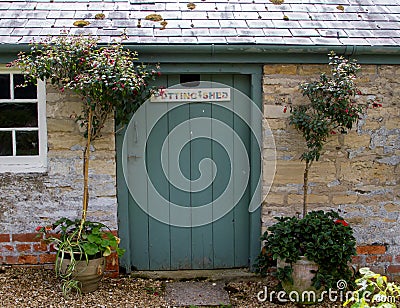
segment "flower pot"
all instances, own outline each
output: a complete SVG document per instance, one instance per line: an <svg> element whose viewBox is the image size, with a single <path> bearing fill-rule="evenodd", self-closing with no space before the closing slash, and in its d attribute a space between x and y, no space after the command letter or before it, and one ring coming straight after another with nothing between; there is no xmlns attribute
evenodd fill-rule
<svg viewBox="0 0 400 308"><path fill-rule="evenodd" d="M105 257L98 257L100 258L91 259L87 262L86 260L77 260L74 272L72 275L72 278L80 282L80 288L82 293L86 293L94 291L98 288L100 281L104 275L105 265ZM61 264L61 272L66 272L67 267L70 263L70 259L64 259Z"/></svg>
<svg viewBox="0 0 400 308"><path fill-rule="evenodd" d="M277 260L277 268L283 268L286 266L292 266L292 275L293 283L286 281L281 281L282 286L291 301L294 301L302 303L313 303L317 302L320 298L323 288L318 290L312 286L312 280L315 275L315 273L318 269L318 265L314 262L307 259L307 258L303 256L295 263L289 264L280 259Z"/></svg>

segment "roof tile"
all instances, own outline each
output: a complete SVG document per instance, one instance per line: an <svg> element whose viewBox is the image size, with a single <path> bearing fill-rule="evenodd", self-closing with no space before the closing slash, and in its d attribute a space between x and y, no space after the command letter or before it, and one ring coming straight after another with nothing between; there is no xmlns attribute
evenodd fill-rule
<svg viewBox="0 0 400 308"><path fill-rule="evenodd" d="M376 46L376 45L383 46L395 46L396 44L396 43L393 39L389 38L366 38L366 40L371 44L369 45Z"/></svg>
<svg viewBox="0 0 400 308"><path fill-rule="evenodd" d="M169 37L168 40L170 44L189 44L198 43L197 38L195 37L185 37L179 36L181 37Z"/></svg>
<svg viewBox="0 0 400 308"><path fill-rule="evenodd" d="M211 37L205 37L197 38L198 42L198 43L203 44L216 44L214 43L220 44L222 41L223 43L225 42L229 39L227 38L231 39L233 37L218 36L220 37L213 36L209 36Z"/></svg>
<svg viewBox="0 0 400 308"><path fill-rule="evenodd" d="M283 39L285 44L292 45L313 45L313 43L311 39L307 37L284 37Z"/></svg>
<svg viewBox="0 0 400 308"><path fill-rule="evenodd" d="M277 36L263 36L265 37L261 37L257 38L257 44L283 44L284 42L283 37Z"/></svg>
<svg viewBox="0 0 400 308"><path fill-rule="evenodd" d="M289 29L264 28L263 30L265 35L266 36L273 36L288 37L292 36L292 35Z"/></svg>
<svg viewBox="0 0 400 308"><path fill-rule="evenodd" d="M340 41L338 39L331 37L310 37L311 41L316 45L341 45Z"/></svg>
<svg viewBox="0 0 400 308"><path fill-rule="evenodd" d="M194 0L196 7L191 11L187 6L187 2L170 0L116 0L112 1L88 0L60 0L53 2L46 0L0 1L0 43L17 43L24 44L34 36L59 35L62 29L69 29L74 33L91 33L100 36L101 40L106 42L118 37L126 29L129 43L156 44L285 44L296 45L337 45L388 46L392 44L398 44L400 35L400 0L287 0L281 5L275 5L269 1L259 0L219 0L210 1ZM150 21L145 19L148 14L160 14L167 23L163 31L159 22ZM73 22L79 19L88 20L91 24L84 28L73 27ZM100 12L105 14L105 20L97 20L93 17ZM343 11L337 8L339 4L344 6Z"/></svg>
<svg viewBox="0 0 400 308"><path fill-rule="evenodd" d="M319 31L318 33L317 29L297 29L293 28L295 29L290 29L291 34L296 37L298 36L303 37L309 37L316 36L320 36Z"/></svg>

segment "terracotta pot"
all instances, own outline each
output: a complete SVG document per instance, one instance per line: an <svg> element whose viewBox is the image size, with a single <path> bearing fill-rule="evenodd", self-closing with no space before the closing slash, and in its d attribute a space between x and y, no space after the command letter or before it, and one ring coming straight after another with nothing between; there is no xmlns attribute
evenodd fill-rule
<svg viewBox="0 0 400 308"><path fill-rule="evenodd" d="M76 265L75 270L72 278L80 282L81 293L86 293L94 291L98 288L100 281L104 275L105 265L105 260L104 256L99 258L92 259L88 261L90 262L86 262L86 260L76 261ZM67 267L70 262L70 259L64 259L61 265L61 271L65 272Z"/></svg>
<svg viewBox="0 0 400 308"><path fill-rule="evenodd" d="M315 273L318 269L318 264L312 261L309 261L306 257L302 256L296 263L291 264L292 270L293 268L292 274L293 284L287 281L281 281L282 286L287 294L288 295L292 294L292 298L296 298L298 295L298 300L295 302L308 303L315 303L319 299L322 292L323 288L317 290L312 285L312 280L315 275ZM277 262L277 268L283 268L286 266L290 266L290 264L278 259Z"/></svg>

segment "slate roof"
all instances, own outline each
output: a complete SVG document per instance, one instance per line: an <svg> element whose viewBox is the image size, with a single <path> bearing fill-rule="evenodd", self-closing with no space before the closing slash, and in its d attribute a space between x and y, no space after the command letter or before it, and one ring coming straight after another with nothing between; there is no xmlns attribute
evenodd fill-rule
<svg viewBox="0 0 400 308"><path fill-rule="evenodd" d="M400 46L400 0L285 0L282 5L273 4L273 0L198 0L192 2L196 7L188 8L189 1L156 0L152 1L137 0L93 1L30 0L32 1L0 1L0 44L26 44L34 38L49 35L59 35L61 30L69 30L75 33L90 33L100 37L101 41L108 42L125 30L130 44L187 45L215 45L244 44L273 45L330 46L356 45L361 46ZM166 23L164 28L159 21L145 20L149 14L159 14ZM75 20L86 20L91 24L83 28L72 26ZM105 19L95 19L97 13L104 13Z"/></svg>

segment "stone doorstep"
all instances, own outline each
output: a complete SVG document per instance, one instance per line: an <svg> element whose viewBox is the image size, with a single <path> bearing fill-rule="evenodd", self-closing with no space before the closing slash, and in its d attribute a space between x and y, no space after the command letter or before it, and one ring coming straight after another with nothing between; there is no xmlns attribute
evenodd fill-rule
<svg viewBox="0 0 400 308"><path fill-rule="evenodd" d="M230 305L229 293L224 289L226 282L257 280L261 278L254 273L252 273L246 268L239 268L237 269L201 270L187 270L165 271L133 271L130 275L135 278L154 279L165 280L165 299L170 306L179 307L183 306L187 307L192 305L199 306L211 306Z"/></svg>
<svg viewBox="0 0 400 308"><path fill-rule="evenodd" d="M235 269L224 269L202 270L183 270L161 271L131 271L130 276L134 278L157 279L162 280L185 281L191 281L189 280L198 281L206 280L209 281L223 281L227 282L248 280L247 281L259 279L259 276L254 273L250 272L248 268L239 268Z"/></svg>
<svg viewBox="0 0 400 308"><path fill-rule="evenodd" d="M225 284L220 281L216 282L206 281L187 281L185 282L171 282L166 284L165 291L165 299L168 304L175 307L186 306L211 306L230 305L230 301L228 293L224 288Z"/></svg>

